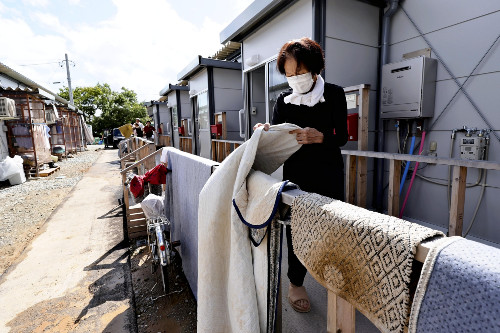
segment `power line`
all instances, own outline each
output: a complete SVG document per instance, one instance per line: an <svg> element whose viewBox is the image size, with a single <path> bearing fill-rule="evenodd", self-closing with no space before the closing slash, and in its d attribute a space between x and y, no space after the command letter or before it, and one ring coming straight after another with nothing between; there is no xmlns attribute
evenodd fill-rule
<svg viewBox="0 0 500 333"><path fill-rule="evenodd" d="M41 63L27 64L22 64L18 66L34 66L39 65L52 64L56 63L58 64L61 62L59 61L56 61L52 62Z"/></svg>

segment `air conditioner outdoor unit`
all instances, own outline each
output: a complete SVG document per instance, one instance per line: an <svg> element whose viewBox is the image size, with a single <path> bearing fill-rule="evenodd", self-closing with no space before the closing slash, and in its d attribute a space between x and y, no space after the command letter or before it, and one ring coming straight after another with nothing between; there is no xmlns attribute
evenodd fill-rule
<svg viewBox="0 0 500 333"><path fill-rule="evenodd" d="M11 99L4 97L0 97L0 117L15 117L17 116L16 112L15 101Z"/></svg>

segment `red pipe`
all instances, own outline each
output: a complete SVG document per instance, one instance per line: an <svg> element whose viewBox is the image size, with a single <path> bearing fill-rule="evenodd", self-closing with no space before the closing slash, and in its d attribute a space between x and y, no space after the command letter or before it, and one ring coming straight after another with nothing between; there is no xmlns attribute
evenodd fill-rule
<svg viewBox="0 0 500 333"><path fill-rule="evenodd" d="M412 175L411 181L404 200L399 216L399 218L402 218L405 208L411 189L414 181L419 164L419 162L416 162ZM422 137L419 150L419 155L421 155L423 148L424 145L426 132L424 130L422 133Z"/></svg>

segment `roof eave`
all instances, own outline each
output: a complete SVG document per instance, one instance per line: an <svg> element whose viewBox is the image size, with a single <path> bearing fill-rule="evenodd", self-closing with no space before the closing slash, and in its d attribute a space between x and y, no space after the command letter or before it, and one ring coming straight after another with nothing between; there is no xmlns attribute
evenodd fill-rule
<svg viewBox="0 0 500 333"><path fill-rule="evenodd" d="M224 44L230 41L241 42L245 37L265 23L273 17L299 0L256 0L251 4L226 27L220 34L220 40L222 44Z"/></svg>
<svg viewBox="0 0 500 333"><path fill-rule="evenodd" d="M200 56L197 60L197 64L191 63L191 65L185 68L178 76L178 80L188 80L199 72L206 67L210 67L228 69L241 70L242 68L241 63L214 59L208 58L204 58Z"/></svg>
<svg viewBox="0 0 500 333"><path fill-rule="evenodd" d="M169 94L171 92L176 90L185 91L189 91L189 86L185 86L169 84L167 86L160 91L160 96L165 96Z"/></svg>

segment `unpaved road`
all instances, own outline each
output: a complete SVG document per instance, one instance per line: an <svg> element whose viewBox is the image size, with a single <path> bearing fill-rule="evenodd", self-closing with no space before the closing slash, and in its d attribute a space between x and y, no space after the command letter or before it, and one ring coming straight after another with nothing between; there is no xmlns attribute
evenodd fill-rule
<svg viewBox="0 0 500 333"><path fill-rule="evenodd" d="M117 199L122 196L116 150L102 151L101 156L83 177L41 228L39 235L2 276L0 280L0 332L136 332L135 313L133 307L133 295L128 258L128 245L123 242L123 220L121 215L110 211L117 203Z"/></svg>
<svg viewBox="0 0 500 333"><path fill-rule="evenodd" d="M6 185L0 185L0 277L5 271L18 257L31 240L39 234L39 229L53 212L66 197L76 183L80 180L82 176L93 164L101 154L101 146L88 146L88 151L78 153L72 157L59 162L60 170L48 177L43 177L37 180L30 180L22 184L14 186Z"/></svg>

